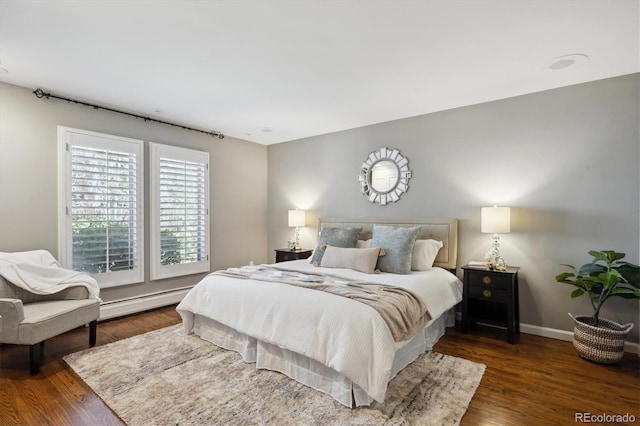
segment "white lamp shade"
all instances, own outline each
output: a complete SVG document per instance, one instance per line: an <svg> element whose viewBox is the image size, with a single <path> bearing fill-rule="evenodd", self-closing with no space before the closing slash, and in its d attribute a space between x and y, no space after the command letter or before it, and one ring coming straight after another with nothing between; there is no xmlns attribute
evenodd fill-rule
<svg viewBox="0 0 640 426"><path fill-rule="evenodd" d="M305 211L303 210L289 210L288 213L288 226L291 227L304 227L305 225Z"/></svg>
<svg viewBox="0 0 640 426"><path fill-rule="evenodd" d="M494 206L492 207L483 207L481 210L481 233L490 233L501 234L510 232L510 207L500 207Z"/></svg>

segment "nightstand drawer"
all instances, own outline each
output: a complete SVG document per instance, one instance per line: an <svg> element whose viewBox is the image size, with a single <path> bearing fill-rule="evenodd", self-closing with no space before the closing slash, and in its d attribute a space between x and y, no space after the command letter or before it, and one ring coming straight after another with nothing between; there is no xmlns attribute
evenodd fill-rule
<svg viewBox="0 0 640 426"><path fill-rule="evenodd" d="M304 259L308 258L312 254L312 250L302 249L296 250L280 249L276 250L276 263L288 261Z"/></svg>
<svg viewBox="0 0 640 426"><path fill-rule="evenodd" d="M490 288L507 290L510 288L511 284L512 277L509 275L498 273L489 273L482 271L474 271L470 273L471 286L477 286L486 288Z"/></svg>
<svg viewBox="0 0 640 426"><path fill-rule="evenodd" d="M496 288L485 288L478 286L469 286L469 298L480 300L484 300L498 302L507 302L509 299L507 290L500 289Z"/></svg>

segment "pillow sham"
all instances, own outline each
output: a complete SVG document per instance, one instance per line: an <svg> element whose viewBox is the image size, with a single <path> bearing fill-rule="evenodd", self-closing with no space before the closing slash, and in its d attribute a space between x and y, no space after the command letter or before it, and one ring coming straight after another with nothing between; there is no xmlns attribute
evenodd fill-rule
<svg viewBox="0 0 640 426"><path fill-rule="evenodd" d="M432 268L436 257L439 251L443 246L444 242L430 239L418 239L415 243L412 255L411 270L416 271L423 271Z"/></svg>
<svg viewBox="0 0 640 426"><path fill-rule="evenodd" d="M420 231L420 227L398 227L373 224L373 234L371 243L371 247L379 247L385 250L386 254L378 259L378 269L383 272L387 272L399 274L408 274L411 272L412 260L412 255L416 240Z"/></svg>
<svg viewBox="0 0 640 426"><path fill-rule="evenodd" d="M331 245L336 247L351 248L357 247L356 246L359 236L362 231L362 228L348 228L326 227L322 229L316 248L311 258L311 263L317 266L320 264L325 251L324 246Z"/></svg>
<svg viewBox="0 0 640 426"><path fill-rule="evenodd" d="M344 248L327 245L321 261L320 266L330 268L347 268L369 274L373 274L376 270L376 265L380 254L381 248L377 247L371 248Z"/></svg>

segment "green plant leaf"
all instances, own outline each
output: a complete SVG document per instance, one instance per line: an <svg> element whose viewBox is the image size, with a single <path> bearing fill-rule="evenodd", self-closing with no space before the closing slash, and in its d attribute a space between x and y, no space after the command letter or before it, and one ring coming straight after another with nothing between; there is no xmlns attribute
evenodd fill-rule
<svg viewBox="0 0 640 426"><path fill-rule="evenodd" d="M571 293L571 297L574 298L578 297L584 294L586 292L583 289L579 288L578 288Z"/></svg>
<svg viewBox="0 0 640 426"><path fill-rule="evenodd" d="M577 269L572 265L566 264L561 264L561 266L564 266L574 271L574 273L577 273Z"/></svg>
<svg viewBox="0 0 640 426"><path fill-rule="evenodd" d="M602 284L592 281L589 276L589 279L583 278L578 278L573 282L576 287L582 288L586 291L590 293L595 291L598 295L600 293L602 288Z"/></svg>
<svg viewBox="0 0 640 426"><path fill-rule="evenodd" d="M568 278L575 277L575 274L570 272L566 272L559 274L555 277L556 281L561 282L568 282L566 281Z"/></svg>
<svg viewBox="0 0 640 426"><path fill-rule="evenodd" d="M623 276L616 270L612 270L605 273L600 274L598 278L601 278L604 285L607 290L614 288L618 283L624 282Z"/></svg>
<svg viewBox="0 0 640 426"><path fill-rule="evenodd" d="M625 253L621 253L611 250L605 250L601 253L605 253L611 263L620 259L624 258L626 255Z"/></svg>
<svg viewBox="0 0 640 426"><path fill-rule="evenodd" d="M597 275L607 270L607 267L603 266L604 265L591 263L589 264L582 265L578 273L580 276Z"/></svg>
<svg viewBox="0 0 640 426"><path fill-rule="evenodd" d="M594 261L597 261L610 262L610 259L606 252L592 250L588 252L593 258L594 256Z"/></svg>
<svg viewBox="0 0 640 426"><path fill-rule="evenodd" d="M602 292L604 287L601 283L592 282L588 282L585 286L586 290L590 295L594 295L598 297L599 297Z"/></svg>
<svg viewBox="0 0 640 426"><path fill-rule="evenodd" d="M640 298L640 291L636 289L625 287L621 287L619 286L611 290L613 291L609 294L614 295L621 295L626 294L624 295L632 296L636 298Z"/></svg>
<svg viewBox="0 0 640 426"><path fill-rule="evenodd" d="M640 299L640 294L633 294L624 293L620 294L614 294L611 296L617 296L626 299Z"/></svg>
<svg viewBox="0 0 640 426"><path fill-rule="evenodd" d="M615 269L623 276L627 283L631 285L636 288L640 288L640 266L632 264L628 262L620 262L618 266L617 265Z"/></svg>

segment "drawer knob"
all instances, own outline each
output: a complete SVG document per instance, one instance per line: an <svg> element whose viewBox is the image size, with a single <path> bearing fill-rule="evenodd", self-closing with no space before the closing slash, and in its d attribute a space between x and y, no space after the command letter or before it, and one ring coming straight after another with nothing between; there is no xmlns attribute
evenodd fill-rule
<svg viewBox="0 0 640 426"><path fill-rule="evenodd" d="M486 289L482 293L485 298L490 298L492 294L490 290Z"/></svg>
<svg viewBox="0 0 640 426"><path fill-rule="evenodd" d="M489 276L484 276L482 280L483 283L487 285L491 284L491 277Z"/></svg>

